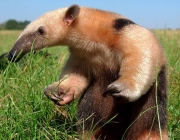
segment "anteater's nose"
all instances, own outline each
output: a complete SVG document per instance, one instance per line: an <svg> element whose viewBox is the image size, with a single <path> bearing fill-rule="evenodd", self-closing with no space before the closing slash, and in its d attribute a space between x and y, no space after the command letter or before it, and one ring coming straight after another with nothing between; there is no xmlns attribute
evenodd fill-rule
<svg viewBox="0 0 180 140"><path fill-rule="evenodd" d="M9 52L8 59L10 61L14 61L14 53L13 52Z"/></svg>

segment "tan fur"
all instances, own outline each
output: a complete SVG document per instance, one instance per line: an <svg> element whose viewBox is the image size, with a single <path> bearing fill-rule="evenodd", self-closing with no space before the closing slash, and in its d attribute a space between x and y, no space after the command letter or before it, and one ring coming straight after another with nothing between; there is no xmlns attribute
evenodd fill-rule
<svg viewBox="0 0 180 140"><path fill-rule="evenodd" d="M123 29L120 33L114 34L112 27L112 20L115 18L122 18L122 17L112 13L92 9L88 9L84 8L75 22L72 26L72 31L69 32L67 39L66 44L73 43L69 45L75 47L80 48L88 51L88 49L97 48L93 51L100 53L107 53L106 55L111 52L105 52L101 49L99 44L103 44L105 48L106 47L112 49L121 53L123 58L120 73L121 77L118 82L123 82L130 86L129 90L131 90L126 92L131 94L133 90L133 95L127 95L130 101L134 101L138 99L143 93L146 93L152 83L155 79L155 76L158 72L160 67L166 63L166 61L159 43L157 41L152 33L145 29L136 25L131 25L130 27ZM103 59L104 63L108 63L107 59ZM93 19L89 20L89 18L90 17ZM132 32L128 32L129 29ZM74 44L79 44L75 46ZM78 49L74 51L79 51ZM118 61L121 62L121 59ZM85 58L84 56L81 57ZM90 16L93 15L93 17Z"/></svg>
<svg viewBox="0 0 180 140"><path fill-rule="evenodd" d="M46 87L45 94L52 100L59 105L64 105L79 97L83 96L80 101L79 108L85 115L89 113L87 107L91 102L92 106L92 113L97 113L100 117L95 117L95 119L106 121L118 113L118 117L114 119L118 121L122 118L122 128L117 127L120 133L114 136L107 126L101 129L93 135L91 139L95 139L99 136L106 137L100 139L106 139L115 140L122 135L126 125L123 121L126 118L121 114L128 105L123 102L138 106L138 111L143 111L155 105L154 98L154 85L156 77L165 65L166 61L162 48L152 33L146 29L135 24L128 24L117 30L114 26L116 19L121 19L130 20L120 15L113 13L74 5L68 8L59 9L45 14L30 24L22 33L18 39L10 53L9 58L10 60L22 50L22 55L23 55L31 50L32 44L34 50L38 50L48 46L65 45L69 46L70 54L69 58L60 76L60 80ZM147 139L148 133L141 130L141 128L138 128L142 134L137 136L137 140ZM158 133L153 130L150 140L155 140L159 139ZM136 109L131 109L136 113L128 116L131 121L136 118L130 116L136 116L142 112L136 112ZM163 128L163 136L165 140L168 139L167 132ZM134 126L128 136L135 135L132 131L136 129ZM90 133L86 129L84 137ZM85 104L86 111L81 110ZM43 29L44 33L39 32L39 29ZM102 128L97 124L96 129ZM114 96L106 96L106 94L111 94ZM114 127L111 123L108 127ZM144 97L147 101L143 101ZM153 109L152 114L153 114L155 111ZM164 101L166 97L164 94ZM151 121L152 115L149 120Z"/></svg>

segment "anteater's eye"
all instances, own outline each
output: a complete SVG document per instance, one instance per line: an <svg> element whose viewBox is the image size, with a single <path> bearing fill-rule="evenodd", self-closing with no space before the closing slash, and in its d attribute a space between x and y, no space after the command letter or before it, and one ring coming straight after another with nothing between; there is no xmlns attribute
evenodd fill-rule
<svg viewBox="0 0 180 140"><path fill-rule="evenodd" d="M40 35L44 35L44 29L40 28L39 27L38 31Z"/></svg>

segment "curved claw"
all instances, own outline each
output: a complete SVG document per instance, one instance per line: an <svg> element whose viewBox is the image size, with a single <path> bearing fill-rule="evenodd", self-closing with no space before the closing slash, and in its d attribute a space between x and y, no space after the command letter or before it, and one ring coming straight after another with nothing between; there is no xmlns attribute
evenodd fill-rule
<svg viewBox="0 0 180 140"><path fill-rule="evenodd" d="M45 95L55 103L58 104L59 101L64 101L59 95L59 94L55 92L52 94L53 93L49 90L45 90L44 93Z"/></svg>
<svg viewBox="0 0 180 140"><path fill-rule="evenodd" d="M59 101L63 101L63 99L55 92L51 95L51 99L54 100Z"/></svg>
<svg viewBox="0 0 180 140"><path fill-rule="evenodd" d="M106 89L103 94L103 96L110 95L118 97L120 92L122 91L120 90L119 89L119 85L117 84L110 84Z"/></svg>

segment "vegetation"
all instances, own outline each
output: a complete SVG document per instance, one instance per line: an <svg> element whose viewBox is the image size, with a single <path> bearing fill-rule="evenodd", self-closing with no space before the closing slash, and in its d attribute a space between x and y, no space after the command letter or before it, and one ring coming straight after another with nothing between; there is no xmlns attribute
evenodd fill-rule
<svg viewBox="0 0 180 140"><path fill-rule="evenodd" d="M169 100L168 109L169 121L168 128L170 136L172 140L179 140L180 138L180 30L171 31L169 30L167 31L155 31L155 33L158 36L161 43L164 47L168 61L168 70L169 88Z"/></svg>
<svg viewBox="0 0 180 140"><path fill-rule="evenodd" d="M68 55L67 47L58 46L60 47L45 49L42 51L35 54L31 54L27 55L17 63L12 63L8 62L6 55L0 56L0 129L0 139L6 140L15 139L15 140L22 139L50 139L59 140L74 139L77 135L75 127L78 121L76 118L76 112L77 104L75 101L69 105L62 107L55 106L43 93L44 87L57 80L61 69ZM167 55L168 63L168 70L169 90L168 119L169 117L168 129L171 140L180 140L180 31L166 30L159 30L154 31L162 44ZM20 31L0 31L0 54L2 54L9 51L12 46L19 35Z"/></svg>
<svg viewBox="0 0 180 140"><path fill-rule="evenodd" d="M11 19L9 20L4 23L0 24L0 29L13 30L21 30L25 28L25 27L31 22L26 20L22 22L21 21L17 21L13 19Z"/></svg>

